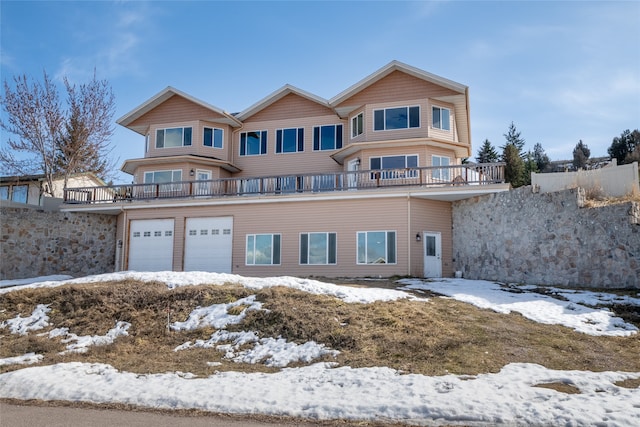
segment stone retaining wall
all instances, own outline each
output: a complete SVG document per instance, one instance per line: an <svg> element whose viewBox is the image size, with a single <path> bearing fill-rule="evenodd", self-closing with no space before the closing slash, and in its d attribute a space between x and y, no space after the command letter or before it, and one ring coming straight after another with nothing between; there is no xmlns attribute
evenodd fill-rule
<svg viewBox="0 0 640 427"><path fill-rule="evenodd" d="M583 207L584 191L578 188L551 193L533 193L530 186L506 192L460 201L453 204L453 228L454 266L465 278L572 287L617 288L640 288L640 202L628 202L595 208Z"/></svg>
<svg viewBox="0 0 640 427"><path fill-rule="evenodd" d="M112 272L114 268L116 241L116 216L98 214L46 212L30 208L15 208L5 207L0 209L0 279L19 279L44 275L61 274L79 276Z"/></svg>

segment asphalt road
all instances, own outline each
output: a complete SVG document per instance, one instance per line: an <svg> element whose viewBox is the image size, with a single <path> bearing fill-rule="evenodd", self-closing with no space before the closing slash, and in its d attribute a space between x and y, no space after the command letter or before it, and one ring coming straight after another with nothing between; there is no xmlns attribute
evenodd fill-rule
<svg viewBox="0 0 640 427"><path fill-rule="evenodd" d="M280 421L276 419L263 421L238 417L229 417L221 415L185 416L166 413L131 411L115 409L96 409L59 406L38 406L9 404L5 402L0 402L0 427L109 427L116 426L139 427L147 426L160 427L263 427L290 427L295 426L308 427L328 424L324 423L315 424L292 420Z"/></svg>

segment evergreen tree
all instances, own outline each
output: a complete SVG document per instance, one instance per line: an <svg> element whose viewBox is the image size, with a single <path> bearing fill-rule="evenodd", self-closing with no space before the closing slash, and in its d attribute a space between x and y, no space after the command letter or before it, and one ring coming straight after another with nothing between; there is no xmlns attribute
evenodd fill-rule
<svg viewBox="0 0 640 427"><path fill-rule="evenodd" d="M500 148L504 151L509 144L513 145L517 150L519 155L523 156L523 149L525 144L525 140L520 136L522 133L518 132L513 122L511 122L508 131L504 136L506 140L506 144Z"/></svg>
<svg viewBox="0 0 640 427"><path fill-rule="evenodd" d="M627 156L631 154L638 145L640 145L640 131L637 129L632 132L627 129L621 133L620 137L615 137L613 140L611 145L608 149L608 154L613 158L617 159L618 164L632 163L632 159L627 160Z"/></svg>
<svg viewBox="0 0 640 427"><path fill-rule="evenodd" d="M539 172L538 165L535 159L534 154L530 151L528 151L525 156L524 162L523 185L531 185L531 174Z"/></svg>
<svg viewBox="0 0 640 427"><path fill-rule="evenodd" d="M584 169L586 165L590 155L590 149L580 140L578 144L575 147L573 151L573 164L576 170Z"/></svg>
<svg viewBox="0 0 640 427"><path fill-rule="evenodd" d="M502 157L502 161L506 163L505 168L505 181L511 184L515 188L524 185L525 164L517 147L512 144L507 144L504 148Z"/></svg>
<svg viewBox="0 0 640 427"><path fill-rule="evenodd" d="M498 161L499 157L497 152L489 140L485 139L482 146L480 148L476 157L476 161L479 163L494 163Z"/></svg>
<svg viewBox="0 0 640 427"><path fill-rule="evenodd" d="M539 172L544 172L549 166L551 162L548 156L545 152L541 144L537 142L534 146L533 155L533 159Z"/></svg>

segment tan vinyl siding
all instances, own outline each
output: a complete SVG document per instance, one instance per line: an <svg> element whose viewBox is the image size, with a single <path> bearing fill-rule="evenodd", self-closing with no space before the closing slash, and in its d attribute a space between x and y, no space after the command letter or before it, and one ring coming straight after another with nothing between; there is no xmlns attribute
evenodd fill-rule
<svg viewBox="0 0 640 427"><path fill-rule="evenodd" d="M285 202L206 207L186 207L155 209L141 209L127 212L127 220L175 218L174 245L174 270L182 270L183 262L185 217L233 217L232 273L250 276L276 276L281 275L338 277L410 275L421 276L423 269L422 246L415 242L415 234L424 231L438 231L442 233L443 258L443 275L451 276L451 217L450 204L446 202L428 201L400 196L391 198L373 199ZM357 231L396 231L396 264L362 265L357 264ZM337 232L337 265L299 265L299 245L300 233ZM281 234L281 264L264 266L245 265L247 234Z"/></svg>
<svg viewBox="0 0 640 427"><path fill-rule="evenodd" d="M331 109L322 105L292 93L289 93L282 98L243 121L246 124L254 122L259 122L289 119L293 117L298 118L305 118L335 114Z"/></svg>
<svg viewBox="0 0 640 427"><path fill-rule="evenodd" d="M265 176L310 173L328 173L339 172L344 169L329 156L336 151L331 150L319 151L313 151L313 127L324 125L343 125L343 145L347 140L347 125L345 121L339 119L334 115L326 115L292 119L245 123L242 130L234 132L233 138L234 142L234 158L233 163L243 171L234 175L234 177ZM293 153L275 153L276 143L276 129L304 128L304 151ZM240 156L240 133L252 131L267 131L267 155Z"/></svg>
<svg viewBox="0 0 640 427"><path fill-rule="evenodd" d="M129 127L134 127L144 125L150 126L165 123L170 123L192 121L197 119L202 120L209 120L214 121L223 117L212 110L196 104L180 96L175 95L170 98L150 111L129 124Z"/></svg>
<svg viewBox="0 0 640 427"><path fill-rule="evenodd" d="M442 273L443 277L452 277L453 273L452 251L452 224L451 203L442 201L425 200L413 198L410 200L411 206L411 229L410 238L412 247L416 249L411 251L412 262L411 263L411 276L423 277L423 259L424 253L423 242L415 242L415 236L418 232L421 236L424 231L441 232L442 252Z"/></svg>
<svg viewBox="0 0 640 427"><path fill-rule="evenodd" d="M403 100L412 100L418 98L424 99L452 95L458 95L457 92L412 76L399 71L394 72L342 102L338 107L348 105L361 105L375 103L393 102Z"/></svg>

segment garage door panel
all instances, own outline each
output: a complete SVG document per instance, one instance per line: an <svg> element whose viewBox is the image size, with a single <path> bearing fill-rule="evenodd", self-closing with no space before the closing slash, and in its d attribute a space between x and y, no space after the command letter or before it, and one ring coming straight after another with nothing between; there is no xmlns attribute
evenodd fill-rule
<svg viewBox="0 0 640 427"><path fill-rule="evenodd" d="M143 271L171 271L173 267L173 255L174 223L174 219L132 220L130 223L130 230L128 266L128 270Z"/></svg>
<svg viewBox="0 0 640 427"><path fill-rule="evenodd" d="M185 246L184 271L202 271L224 273L231 273L232 230L233 224L233 217L209 217L207 218L187 218L185 224L186 228L185 233Z"/></svg>

